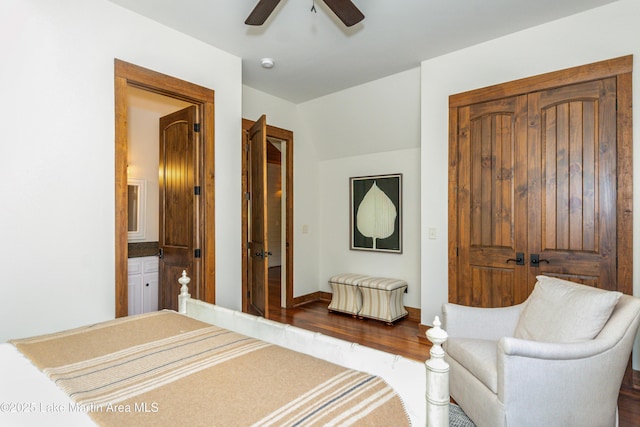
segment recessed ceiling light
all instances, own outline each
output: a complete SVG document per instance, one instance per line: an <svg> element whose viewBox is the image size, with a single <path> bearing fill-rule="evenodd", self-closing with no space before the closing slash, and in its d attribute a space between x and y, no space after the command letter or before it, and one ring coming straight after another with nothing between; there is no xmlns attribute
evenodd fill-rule
<svg viewBox="0 0 640 427"><path fill-rule="evenodd" d="M274 67L274 63L273 59L269 58L262 58L261 61L260 61L263 68L269 69Z"/></svg>

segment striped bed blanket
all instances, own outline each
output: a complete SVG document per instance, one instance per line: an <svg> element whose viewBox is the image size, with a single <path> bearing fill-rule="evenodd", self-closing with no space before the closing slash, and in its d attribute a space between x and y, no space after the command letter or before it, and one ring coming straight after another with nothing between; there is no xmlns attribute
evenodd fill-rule
<svg viewBox="0 0 640 427"><path fill-rule="evenodd" d="M87 412L97 424L108 426L182 425L195 426L237 426L332 425L395 426L408 425L409 421L401 401L391 387L378 377L341 367L337 365L198 321L171 311L163 311L124 318L50 335L10 341L69 396L76 406L72 410Z"/></svg>

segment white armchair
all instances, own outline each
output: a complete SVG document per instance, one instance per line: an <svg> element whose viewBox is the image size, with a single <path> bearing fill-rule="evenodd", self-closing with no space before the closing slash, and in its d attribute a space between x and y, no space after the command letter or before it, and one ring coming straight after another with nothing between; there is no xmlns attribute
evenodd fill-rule
<svg viewBox="0 0 640 427"><path fill-rule="evenodd" d="M476 308L450 304L443 304L444 329L449 333L445 357L450 366L450 394L478 427L523 426L611 426L617 425L617 397L640 322L640 299L617 292L609 292L549 277L539 276L535 289L525 303L507 308Z"/></svg>

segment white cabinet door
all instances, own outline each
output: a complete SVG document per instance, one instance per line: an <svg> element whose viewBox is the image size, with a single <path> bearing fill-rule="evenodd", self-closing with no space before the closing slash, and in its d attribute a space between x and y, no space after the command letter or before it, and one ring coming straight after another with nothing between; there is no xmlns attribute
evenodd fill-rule
<svg viewBox="0 0 640 427"><path fill-rule="evenodd" d="M128 285L128 314L131 315L139 314L158 310L158 258L155 256L150 257L130 258L128 261Z"/></svg>
<svg viewBox="0 0 640 427"><path fill-rule="evenodd" d="M128 314L131 315L140 314L143 312L142 291L142 262L140 258L133 258L128 260Z"/></svg>
<svg viewBox="0 0 640 427"><path fill-rule="evenodd" d="M142 286L143 304L143 312L145 313L159 310L158 309L158 269L159 261L157 257L148 257L144 259L143 270L143 282Z"/></svg>

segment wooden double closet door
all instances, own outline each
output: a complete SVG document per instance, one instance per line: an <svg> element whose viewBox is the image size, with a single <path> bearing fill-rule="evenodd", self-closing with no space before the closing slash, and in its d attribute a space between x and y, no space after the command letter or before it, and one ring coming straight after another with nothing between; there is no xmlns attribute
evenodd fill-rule
<svg viewBox="0 0 640 427"><path fill-rule="evenodd" d="M460 304L482 307L508 306L524 301L532 291L537 275L548 275L601 288L632 293L631 272L631 67L630 56L453 96L450 100L450 184L449 188L450 234L450 263L449 300Z"/></svg>

